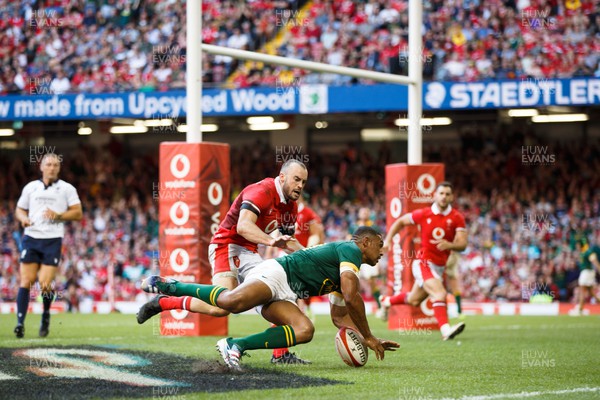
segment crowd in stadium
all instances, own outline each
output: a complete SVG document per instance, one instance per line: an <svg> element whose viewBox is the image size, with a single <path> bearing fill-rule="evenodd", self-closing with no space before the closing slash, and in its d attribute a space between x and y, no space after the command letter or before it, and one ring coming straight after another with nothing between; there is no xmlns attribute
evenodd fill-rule
<svg viewBox="0 0 600 400"><path fill-rule="evenodd" d="M584 143L547 145L546 150L553 162L529 165L523 162L522 147L515 144L540 145L533 135L505 135L489 140L480 139L477 133L469 133L461 147L426 147L424 161L445 162L446 177L455 184L455 206L465 214L470 241L460 264L465 299L480 301L528 301L533 294L545 293L557 300L572 302L578 275L578 258L581 247L600 240L600 178L596 171L600 170L599 147ZM59 285L65 299L89 298L95 300L105 300L109 298L108 265L114 265L116 299L133 300L140 292L134 285L142 275L157 271L158 241L157 190L157 155L128 157L134 152L116 140L103 149L82 146L77 151L64 155L61 177L76 186L84 206L84 220L69 224L65 238ZM384 165L390 162L389 146L384 143L376 157L350 145L342 155L308 153L309 180L306 189L313 207L323 219L328 241L345 239L361 205L369 207L375 224L385 231ZM14 218L15 203L24 184L38 176L37 165L23 157L12 161L2 160L0 167L8 173L0 175L0 185L3 189L0 210L1 266L0 291L2 300L14 300L18 283L18 240L22 232ZM268 145L257 143L251 146L232 149L232 198L248 183L277 174L276 153Z"/></svg>
<svg viewBox="0 0 600 400"><path fill-rule="evenodd" d="M106 0L102 1L70 0L20 1L0 0L0 94L42 94L76 92L150 91L185 88L185 2L171 1ZM424 62L424 78L438 80L527 79L581 76L600 76L600 16L593 0L521 0L492 1L468 0L449 2L431 0L424 2L423 49L418 52ZM324 1L281 0L227 1L203 1L203 42L240 49L267 51L283 56L406 75L409 56L406 52L408 22L407 1L362 0ZM239 63L229 57L205 55L203 70L205 84L236 87L289 85L297 82L339 84L353 83L351 78L322 74L312 74L280 67L264 67L251 63Z"/></svg>

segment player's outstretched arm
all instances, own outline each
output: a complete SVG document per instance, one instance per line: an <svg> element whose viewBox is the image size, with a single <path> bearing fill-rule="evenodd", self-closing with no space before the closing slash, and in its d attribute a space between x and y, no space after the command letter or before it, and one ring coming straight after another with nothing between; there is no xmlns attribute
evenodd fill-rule
<svg viewBox="0 0 600 400"><path fill-rule="evenodd" d="M278 252L274 249L277 248L282 249L286 254L290 254L296 251L304 249L304 248L294 237L287 235L282 235L277 229L269 235L276 240L270 245L266 249L264 259L268 259L277 257Z"/></svg>
<svg viewBox="0 0 600 400"><path fill-rule="evenodd" d="M278 247L284 250L291 252L304 248L291 236L285 235L274 238L261 230L256 224L258 217L258 215L253 212L243 208L240 212L236 229L238 234L242 236L249 241L258 244L262 244L268 246Z"/></svg>
<svg viewBox="0 0 600 400"><path fill-rule="evenodd" d="M406 226L412 225L414 224L411 217L410 212L401 217L396 220L392 225L384 241L383 250L386 251L391 247L393 238L400 230Z"/></svg>
<svg viewBox="0 0 600 400"><path fill-rule="evenodd" d="M294 237L290 237L290 238L286 243L285 241L285 246L283 249L286 253L290 254L290 253L304 249L304 245L303 247Z"/></svg>
<svg viewBox="0 0 600 400"><path fill-rule="evenodd" d="M359 330L354 323L349 314L342 295L339 293L335 292L329 294L330 304L330 315L333 323L337 328L341 328L345 326L350 327L358 331Z"/></svg>
<svg viewBox="0 0 600 400"><path fill-rule="evenodd" d="M371 333L366 316L364 302L359 292L359 281L357 275L350 271L344 271L341 275L341 287L348 314L363 337L367 346L375 352L377 360L383 360L385 355L385 350L394 350L400 346L397 342L382 340L377 338Z"/></svg>

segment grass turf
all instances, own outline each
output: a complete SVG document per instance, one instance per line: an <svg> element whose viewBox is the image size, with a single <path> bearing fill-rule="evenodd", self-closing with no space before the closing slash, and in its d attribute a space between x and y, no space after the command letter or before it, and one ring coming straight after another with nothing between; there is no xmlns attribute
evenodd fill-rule
<svg viewBox="0 0 600 400"><path fill-rule="evenodd" d="M347 367L338 356L334 347L335 328L327 316L319 316L316 323L316 333L312 342L292 349L296 354L313 362L311 366L270 366L270 351L262 350L254 351L242 360L244 366L279 370L317 378L324 378L348 383L339 385L290 389L249 390L232 393L157 394L154 398L175 398L246 399L269 398L300 400L320 398L335 399L373 398L378 399L434 399L485 396L480 398L520 398L519 393L540 393L530 398L559 399L583 399L600 398L600 377L597 371L600 345L600 317L492 317L474 316L466 318L467 330L453 341L443 342L438 332L419 331L414 334L387 330L384 323L372 317L370 321L374 335L400 342L401 348L396 353L387 353L384 361L376 361L372 352L366 366L358 369ZM49 338L37 338L40 315L27 315L25 339L16 339L12 332L15 320L14 315L0 315L0 348L66 346L113 346L122 350L162 352L207 360L219 360L214 347L217 337L162 337L158 335L158 318L139 326L132 315L110 314L106 315L58 314L53 316ZM256 315L241 315L230 317L230 332L237 337L266 329L267 323Z"/></svg>

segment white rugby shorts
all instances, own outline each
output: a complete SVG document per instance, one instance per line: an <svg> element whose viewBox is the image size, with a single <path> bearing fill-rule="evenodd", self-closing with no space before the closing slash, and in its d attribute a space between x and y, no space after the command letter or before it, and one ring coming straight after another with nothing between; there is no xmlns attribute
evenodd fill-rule
<svg viewBox="0 0 600 400"><path fill-rule="evenodd" d="M294 291L290 288L285 271L281 265L274 259L270 259L264 261L259 265L251 269L249 273L245 277L245 282L250 282L254 280L258 280L266 284L270 289L272 293L271 302L278 301L288 301L296 305L296 301L298 297ZM261 314L262 306L257 306L255 310Z"/></svg>
<svg viewBox="0 0 600 400"><path fill-rule="evenodd" d="M595 285L595 271L592 269L587 269L580 271L580 273L578 281L579 286L582 286L591 287Z"/></svg>

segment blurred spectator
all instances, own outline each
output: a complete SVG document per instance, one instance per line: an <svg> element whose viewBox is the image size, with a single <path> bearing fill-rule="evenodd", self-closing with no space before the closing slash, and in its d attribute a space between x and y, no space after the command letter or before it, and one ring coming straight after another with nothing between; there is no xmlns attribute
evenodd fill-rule
<svg viewBox="0 0 600 400"><path fill-rule="evenodd" d="M52 94L63 94L69 91L71 85L69 79L65 75L62 69L58 69L56 76L52 81L50 85L50 90Z"/></svg>

